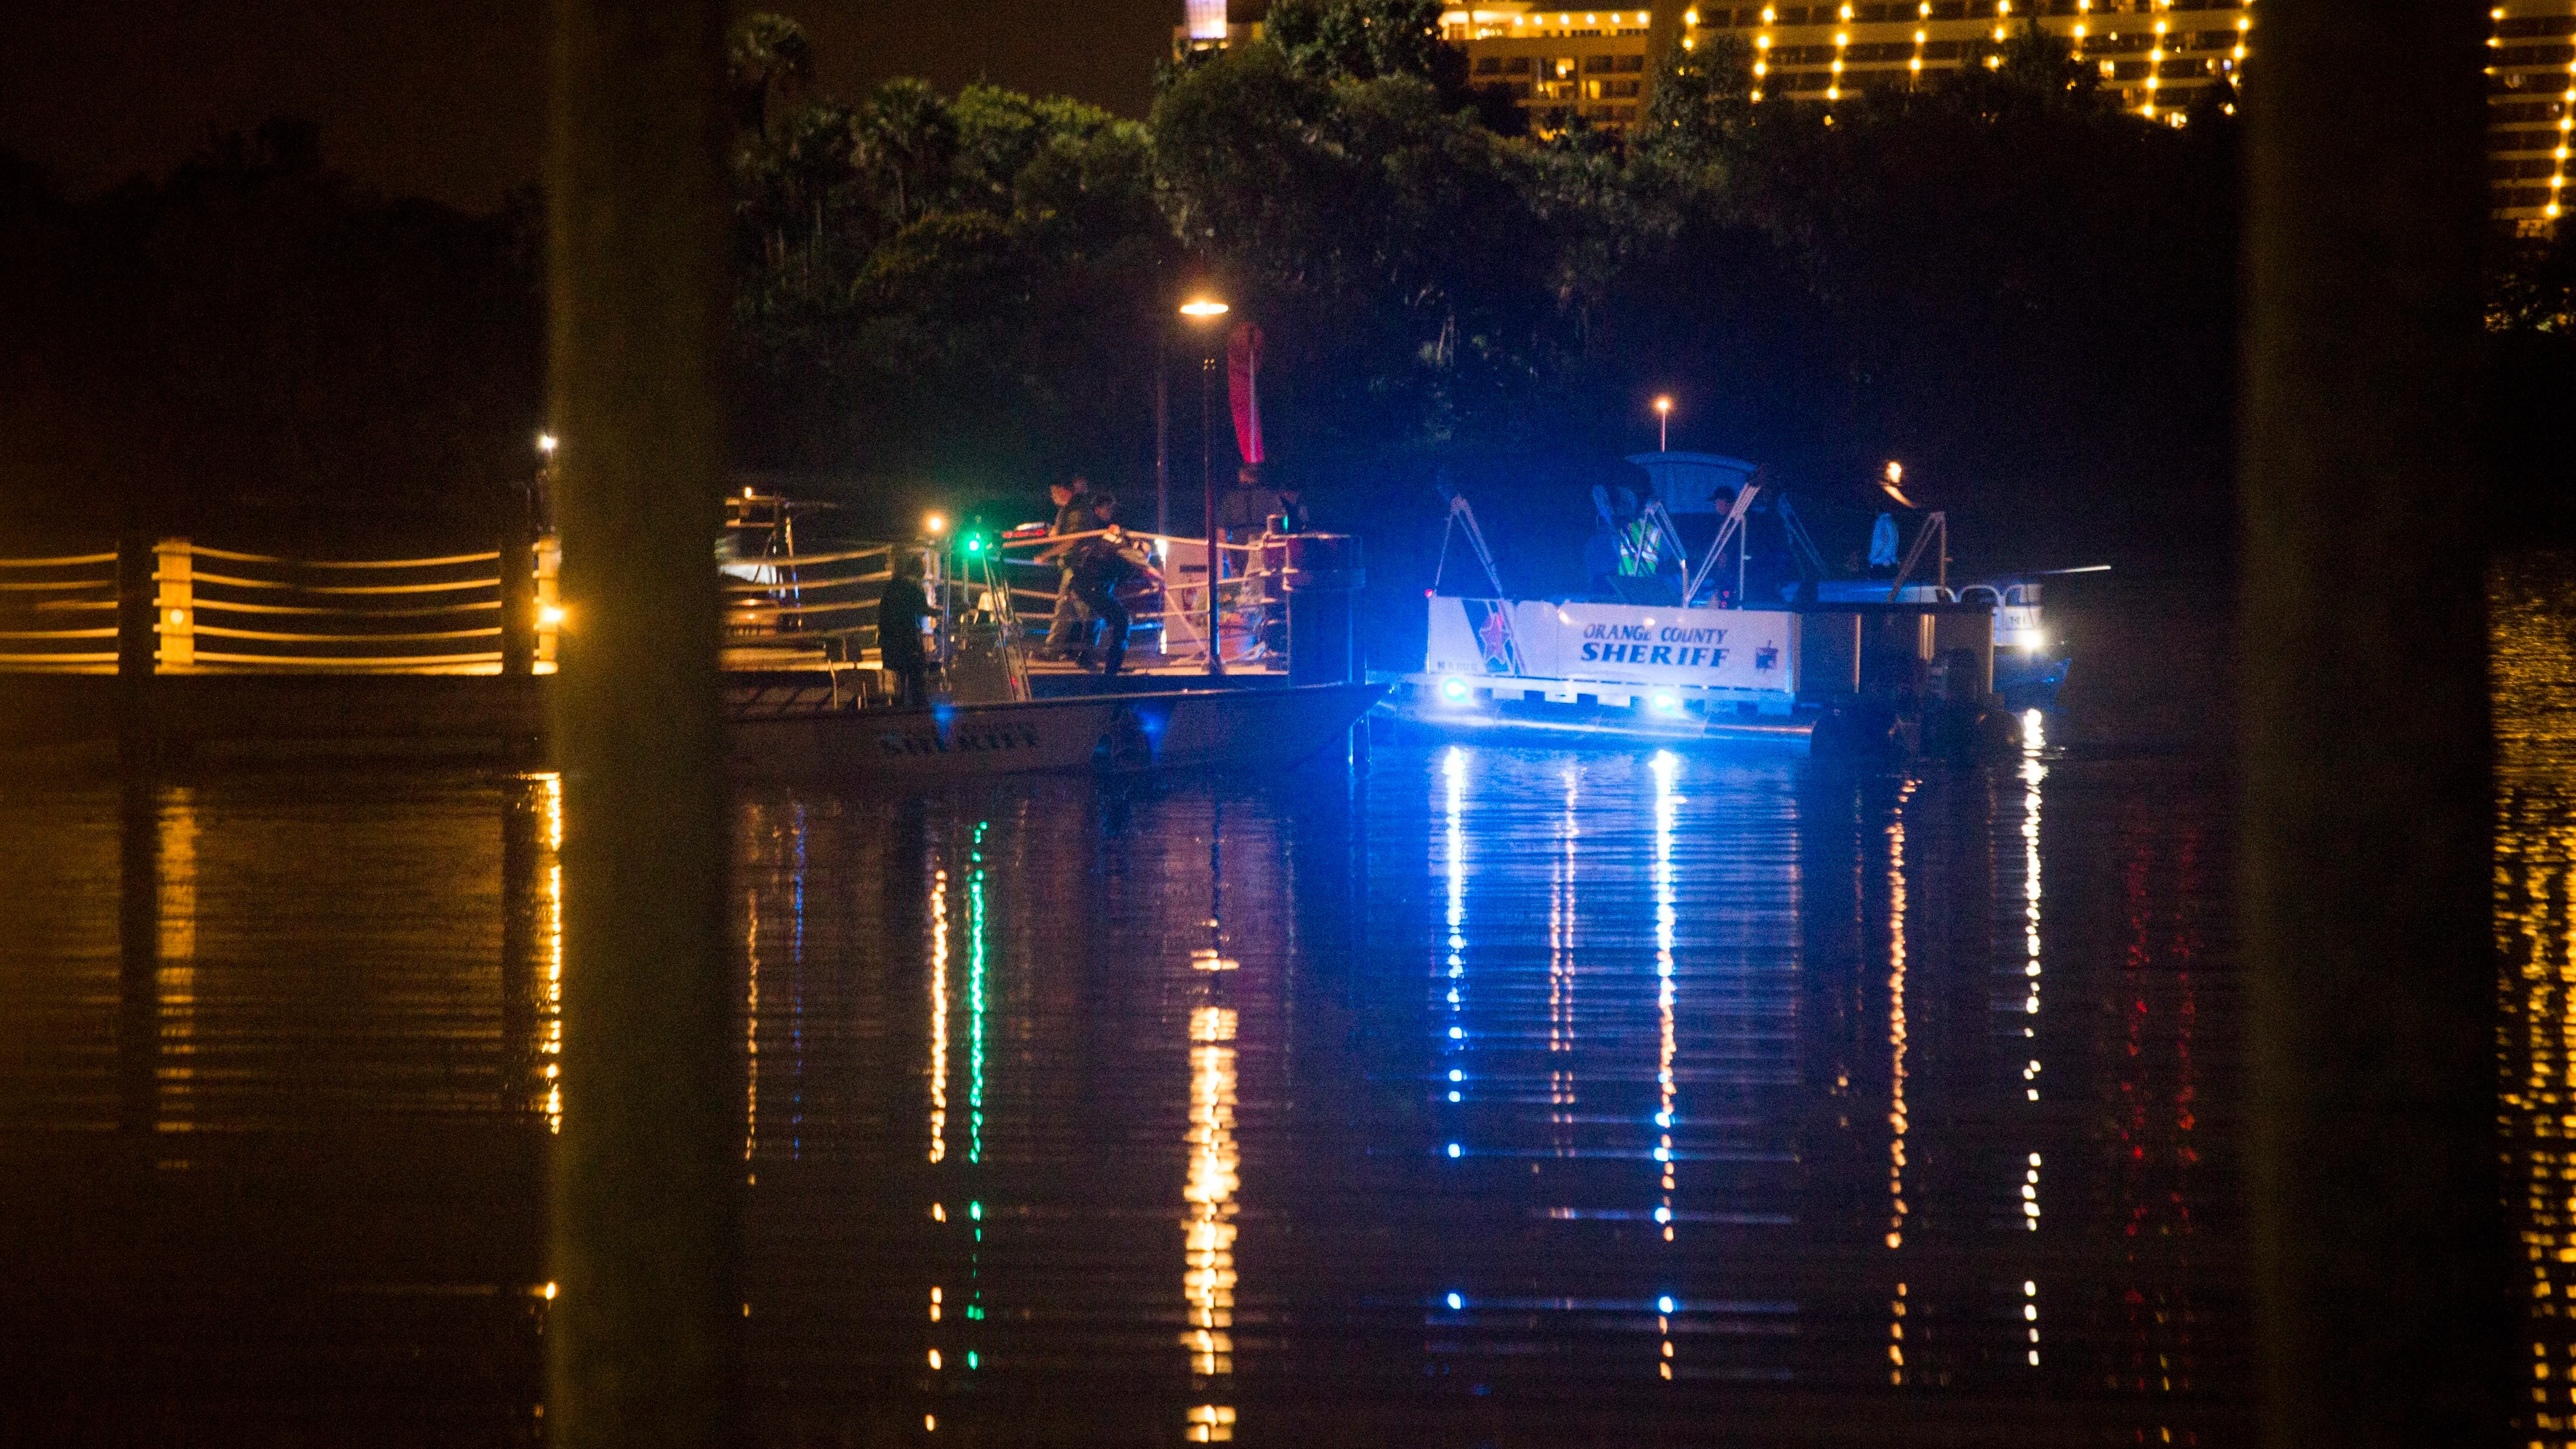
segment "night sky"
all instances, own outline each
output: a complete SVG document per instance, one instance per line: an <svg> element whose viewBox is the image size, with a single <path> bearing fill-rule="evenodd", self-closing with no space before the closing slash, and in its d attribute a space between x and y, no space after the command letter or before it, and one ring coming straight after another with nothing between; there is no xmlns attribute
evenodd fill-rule
<svg viewBox="0 0 2576 1449"><path fill-rule="evenodd" d="M204 142L210 128L246 129L272 114L317 121L327 162L391 194L423 194L469 208L487 209L511 186L536 179L543 139L544 0L246 0L212 5L203 0L19 0L0 58L0 144L47 167L77 193L138 173L162 173ZM888 75L922 75L946 89L980 78L1025 91L1068 94L1140 118L1149 104L1152 69L1181 15L1181 0L992 0L901 5L882 0L787 0L770 6L803 21L817 45L822 90L845 97Z"/></svg>

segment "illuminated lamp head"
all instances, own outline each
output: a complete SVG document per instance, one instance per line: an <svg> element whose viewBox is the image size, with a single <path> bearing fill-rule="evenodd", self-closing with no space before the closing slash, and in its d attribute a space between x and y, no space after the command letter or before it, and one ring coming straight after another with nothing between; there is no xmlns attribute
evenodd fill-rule
<svg viewBox="0 0 2576 1449"><path fill-rule="evenodd" d="M1443 698L1453 703L1464 703L1470 698L1471 692L1470 687L1464 679L1453 676L1444 679L1439 687Z"/></svg>
<svg viewBox="0 0 2576 1449"><path fill-rule="evenodd" d="M1674 714L1680 710L1680 702L1676 696L1670 692L1658 691L1651 696L1652 707L1656 712L1664 714Z"/></svg>

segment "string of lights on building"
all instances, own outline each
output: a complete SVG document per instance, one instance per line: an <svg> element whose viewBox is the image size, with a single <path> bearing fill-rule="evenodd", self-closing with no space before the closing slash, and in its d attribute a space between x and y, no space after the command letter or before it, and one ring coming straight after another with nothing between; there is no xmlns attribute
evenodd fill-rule
<svg viewBox="0 0 2576 1449"><path fill-rule="evenodd" d="M1904 0L1864 4L1694 6L1683 11L1678 43L1693 49L1724 33L1738 37L1752 56L1752 97L1832 104L1865 91L1909 88L1967 64L1999 64L1993 48L2029 19L2068 42L2122 108L2169 125L2187 125L2197 106L2233 113L2236 82L2254 56L2258 0ZM1465 51L1471 84L1498 87L1528 113L1533 130L1545 136L1579 119L1594 128L1625 129L1642 121L1652 82L1652 10L1552 11L1525 0L1503 0L1443 11L1442 37ZM2497 218L2529 234L2549 230L2561 214L2576 123L2576 0L2526 0L2489 10L2489 177ZM1224 0L1186 0L1187 20L1174 37L1177 52L1209 50L1257 38L1259 23L1229 23Z"/></svg>

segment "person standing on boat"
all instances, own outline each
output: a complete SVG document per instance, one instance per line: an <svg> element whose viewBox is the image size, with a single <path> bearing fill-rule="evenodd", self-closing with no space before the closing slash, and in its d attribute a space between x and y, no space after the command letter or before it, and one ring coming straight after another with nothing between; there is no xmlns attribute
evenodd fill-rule
<svg viewBox="0 0 2576 1449"><path fill-rule="evenodd" d="M1071 557L1072 588L1101 631L1100 669L1104 677L1116 676L1122 668L1130 619L1126 609L1116 596L1117 587L1140 575L1159 579L1160 575L1141 559L1139 552L1114 522L1116 499L1106 492L1092 492L1087 499L1090 515L1087 528L1100 531L1094 536L1078 540ZM1087 642L1079 657L1086 667L1092 662L1092 651Z"/></svg>
<svg viewBox="0 0 2576 1449"><path fill-rule="evenodd" d="M1275 493L1275 508L1266 521L1268 532L1276 535L1299 534L1310 531L1313 527L1311 510L1302 502L1302 485L1293 479L1282 483Z"/></svg>
<svg viewBox="0 0 2576 1449"><path fill-rule="evenodd" d="M1882 570L1893 570L1899 563L1898 553L1899 537L1897 526L1890 514L1883 512L1876 516L1871 535L1868 562L1874 576Z"/></svg>
<svg viewBox="0 0 2576 1449"><path fill-rule="evenodd" d="M1080 542L1069 536L1091 529L1088 479L1077 473L1066 481L1049 485L1049 497L1056 509L1049 536L1061 540L1036 556L1039 563L1053 562L1059 565L1059 586L1043 652L1052 657L1070 657L1079 650L1088 630L1075 589L1072 555Z"/></svg>
<svg viewBox="0 0 2576 1449"><path fill-rule="evenodd" d="M929 704L927 655L923 641L923 622L933 614L922 583L924 568L922 556L914 550L897 550L892 576L879 605L878 630L881 666L895 677L898 707L924 707Z"/></svg>

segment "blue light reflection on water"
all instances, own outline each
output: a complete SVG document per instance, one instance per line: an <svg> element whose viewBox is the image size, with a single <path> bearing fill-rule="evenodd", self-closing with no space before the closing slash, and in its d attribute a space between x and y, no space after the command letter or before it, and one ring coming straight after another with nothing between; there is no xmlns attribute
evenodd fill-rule
<svg viewBox="0 0 2576 1449"><path fill-rule="evenodd" d="M1308 781L1268 789L1189 783L1118 805L1043 793L992 818L995 949L1046 963L992 1003L995 1034L1044 1078L997 1103L984 1149L1014 1249L987 1270L1029 1316L993 1324L985 1389L1120 1381L1147 1395L1206 1305L1172 1298L1168 1268L1129 1263L1134 1240L1191 1228L1168 1209L1197 1167L1154 1143L1191 1143L1192 1060L1173 1051L1209 998L1207 902L1222 893L1241 1193L1231 1246L1244 1269L1224 1391L1250 1433L1289 1432L1280 1392L1413 1404L1423 1395L1540 1390L1615 1415L1663 1412L1613 1393L1622 1381L1681 1396L1767 1384L1849 1395L1948 1390L2052 1400L2132 1355L2108 1296L2135 1292L2203 1326L2135 1342L2189 1368L2193 1397L2156 1405L2151 1431L2226 1418L2231 1323L2207 1306L2207 1253L2139 1256L2116 1201L2024 1217L2025 1161L2044 1152L2053 1181L2165 1183L2157 1174L2084 1175L2100 1106L2174 1091L2100 1046L2052 1064L2059 1091L2028 1099L2036 862L2065 833L2151 861L2208 830L2218 802L2189 777L2146 782L2088 768L2089 796L2038 833L2036 755L1994 771L1838 778L1790 761L1463 748L1380 754L1349 809ZM2074 922L2051 890L2052 1000L2090 989L2103 1009L2127 989L2103 962L2152 963L2159 941L2119 890ZM815 1247L765 1172L771 1262L801 1262ZM1204 1356L1155 1417L1214 1430ZM2049 1369L2029 1364L2041 1276L2052 1276ZM1077 833L1092 841L1078 870L1060 850ZM857 1162L875 1159L862 1131L842 1147ZM2107 1251L2108 1274L2066 1266ZM966 1406L933 1397L942 1424Z"/></svg>

